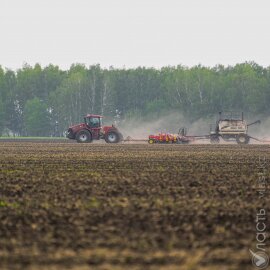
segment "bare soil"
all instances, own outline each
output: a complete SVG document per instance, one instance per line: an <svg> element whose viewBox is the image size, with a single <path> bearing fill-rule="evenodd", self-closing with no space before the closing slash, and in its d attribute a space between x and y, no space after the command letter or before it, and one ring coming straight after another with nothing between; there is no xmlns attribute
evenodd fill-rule
<svg viewBox="0 0 270 270"><path fill-rule="evenodd" d="M256 226L255 222L257 209L263 208L270 214L269 186L265 196L260 199L257 191L259 175L259 158L266 158L266 164L270 163L270 147L266 145L153 145L121 144L117 145L97 144L82 144L63 142L21 142L0 142L0 269L56 270L61 269L161 269L176 270L253 269L249 251L256 248ZM269 180L269 167L263 172Z"/></svg>

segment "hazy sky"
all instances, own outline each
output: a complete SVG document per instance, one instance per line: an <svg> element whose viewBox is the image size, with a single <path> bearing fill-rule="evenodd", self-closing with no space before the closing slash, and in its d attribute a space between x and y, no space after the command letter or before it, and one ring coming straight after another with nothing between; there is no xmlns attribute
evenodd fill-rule
<svg viewBox="0 0 270 270"><path fill-rule="evenodd" d="M37 62L43 66L53 63L66 70L73 63L84 63L88 65L99 63L104 67L114 66L121 67L151 66L156 67L181 64L189 66L200 64L212 67L219 63L226 65L252 60L264 66L270 66L270 0L264 0L101 0L0 0L0 65L14 69L21 67L23 63L33 64Z"/></svg>

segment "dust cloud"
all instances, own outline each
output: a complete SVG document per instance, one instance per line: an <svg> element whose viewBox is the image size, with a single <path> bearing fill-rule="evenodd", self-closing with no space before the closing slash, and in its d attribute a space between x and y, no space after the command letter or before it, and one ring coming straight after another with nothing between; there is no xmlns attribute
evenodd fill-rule
<svg viewBox="0 0 270 270"><path fill-rule="evenodd" d="M248 134L253 137L257 138L261 140L268 141L270 142L270 117L266 118L261 118L261 122L261 124L259 124L253 125L248 128ZM258 119L260 119L259 117L255 118L254 117L254 121ZM248 123L253 122L253 121L248 121Z"/></svg>
<svg viewBox="0 0 270 270"><path fill-rule="evenodd" d="M124 120L118 124L118 126L122 133L124 137L130 136L134 139L148 139L149 134L168 133L177 133L181 127L186 127L188 135L204 135L209 134L209 121L202 119L192 123L187 120L184 116L178 113L170 113L156 120L148 121L143 120L139 119L128 119Z"/></svg>

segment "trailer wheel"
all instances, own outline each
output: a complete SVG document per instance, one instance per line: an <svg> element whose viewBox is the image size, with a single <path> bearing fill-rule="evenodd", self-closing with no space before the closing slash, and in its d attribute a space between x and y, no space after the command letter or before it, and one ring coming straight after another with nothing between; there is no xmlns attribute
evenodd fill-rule
<svg viewBox="0 0 270 270"><path fill-rule="evenodd" d="M210 139L210 143L213 144L219 144L220 140L218 136L211 136Z"/></svg>
<svg viewBox="0 0 270 270"><path fill-rule="evenodd" d="M118 143L120 140L120 135L119 133L114 131L112 131L108 132L105 136L105 139L106 143Z"/></svg>
<svg viewBox="0 0 270 270"><path fill-rule="evenodd" d="M83 130L79 131L76 135L76 139L78 143L87 143L92 142L92 136L89 131L86 130Z"/></svg>
<svg viewBox="0 0 270 270"><path fill-rule="evenodd" d="M250 139L249 136L248 136L245 134L239 134L236 139L237 143L240 144L248 144Z"/></svg>

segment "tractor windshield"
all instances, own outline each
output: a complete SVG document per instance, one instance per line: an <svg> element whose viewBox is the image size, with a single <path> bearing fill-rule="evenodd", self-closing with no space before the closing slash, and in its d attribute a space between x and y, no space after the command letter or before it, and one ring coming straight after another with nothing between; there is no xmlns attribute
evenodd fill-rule
<svg viewBox="0 0 270 270"><path fill-rule="evenodd" d="M101 118L95 117L88 117L87 119L86 117L87 124L89 127L94 128L99 128L101 125Z"/></svg>

